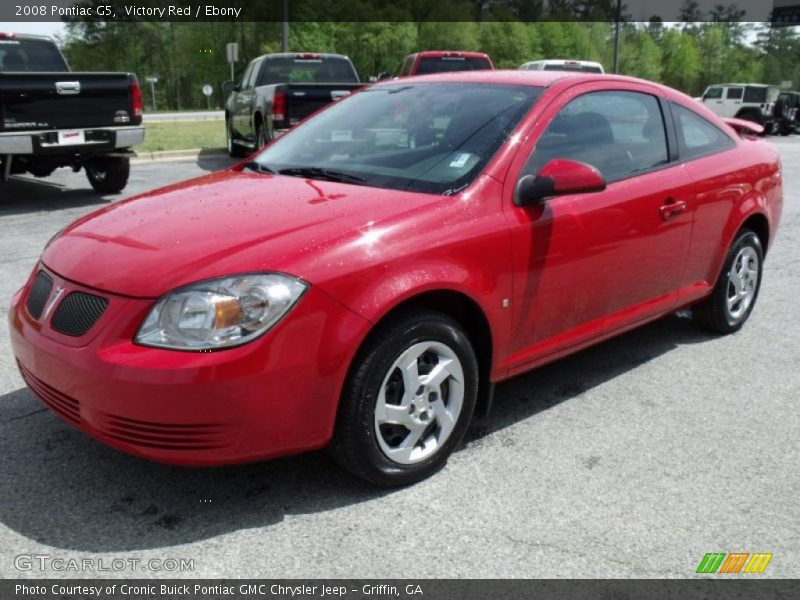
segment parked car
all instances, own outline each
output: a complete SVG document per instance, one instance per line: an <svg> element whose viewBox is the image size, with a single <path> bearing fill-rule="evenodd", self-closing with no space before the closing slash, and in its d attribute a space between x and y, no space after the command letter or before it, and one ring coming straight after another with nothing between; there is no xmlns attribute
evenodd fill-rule
<svg viewBox="0 0 800 600"><path fill-rule="evenodd" d="M64 57L51 39L41 36L0 33L0 154L3 182L12 174L30 173L37 177L47 177L58 167L71 167L75 172L83 168L92 187L100 193L117 193L125 187L129 176L129 157L135 154L130 149L144 140L144 129L141 125L142 113L142 97L136 76L130 73L84 72L71 72Z"/></svg>
<svg viewBox="0 0 800 600"><path fill-rule="evenodd" d="M403 77L444 72L482 70L493 70L494 66L490 58L487 54L475 52L449 51L423 51L407 55L403 60L396 73L396 77Z"/></svg>
<svg viewBox="0 0 800 600"><path fill-rule="evenodd" d="M355 68L347 56L335 54L303 53L280 53L263 55L250 62L238 84L232 81L225 82L222 89L229 94L225 107L225 122L228 153L232 156L241 156L260 148L310 115L330 103L346 96L362 86Z"/></svg>
<svg viewBox="0 0 800 600"><path fill-rule="evenodd" d="M103 208L73 223L50 241L25 285L11 298L10 327L14 355L28 387L64 419L101 442L142 457L176 464L209 465L251 461L329 446L337 459L358 476L379 485L403 485L433 474L457 447L475 412L486 414L496 383L688 306L699 325L724 334L739 330L751 316L782 210L781 165L775 148L751 135L761 128L744 120L727 123L682 93L650 82L618 76L489 70L478 73L451 73L379 83L334 104L275 141L250 161Z"/></svg>
<svg viewBox="0 0 800 600"><path fill-rule="evenodd" d="M790 91L780 93L773 109L773 115L776 122L776 128L777 132L784 136L794 133L798 125L798 117L800 114L800 92Z"/></svg>
<svg viewBox="0 0 800 600"><path fill-rule="evenodd" d="M549 59L526 62L518 68L524 70L566 71L603 74L605 72L603 67L599 62L577 60L559 59Z"/></svg>
<svg viewBox="0 0 800 600"><path fill-rule="evenodd" d="M717 115L724 118L735 118L750 121L761 125L767 133L772 133L775 128L776 122L773 112L774 106L779 94L779 87L760 84L722 84L709 86L699 100Z"/></svg>

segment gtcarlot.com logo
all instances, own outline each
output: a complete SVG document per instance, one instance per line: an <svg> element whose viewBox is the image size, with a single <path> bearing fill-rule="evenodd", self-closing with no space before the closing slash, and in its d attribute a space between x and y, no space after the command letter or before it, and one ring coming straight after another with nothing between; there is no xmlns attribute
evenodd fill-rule
<svg viewBox="0 0 800 600"><path fill-rule="evenodd" d="M759 574L764 573L773 556L773 553L706 553L704 557L697 568L696 572L703 574Z"/></svg>
<svg viewBox="0 0 800 600"><path fill-rule="evenodd" d="M69 558L57 557L47 554L20 554L15 557L14 565L17 570L24 571L88 572L117 572L130 571L141 572L145 571L160 572L189 572L195 570L194 559L176 558L171 557L142 559L133 557L118 558L100 557L89 557Z"/></svg>

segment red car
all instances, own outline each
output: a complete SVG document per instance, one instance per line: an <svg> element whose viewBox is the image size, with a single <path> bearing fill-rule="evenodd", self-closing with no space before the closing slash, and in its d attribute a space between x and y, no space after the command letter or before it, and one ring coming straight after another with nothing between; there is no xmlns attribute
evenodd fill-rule
<svg viewBox="0 0 800 600"><path fill-rule="evenodd" d="M723 333L736 332L750 316L761 284L764 257L774 238L782 208L782 168L774 148L750 134L758 125L722 121L691 98L662 86L631 78L539 71L483 71L404 79L372 86L330 106L238 166L122 201L78 220L50 241L24 287L14 296L10 312L12 343L22 373L31 390L64 419L103 443L148 459L191 466L251 461L330 446L340 463L375 484L398 485L418 480L440 468L460 441L474 413L487 411L495 383L687 306L701 325Z"/></svg>
<svg viewBox="0 0 800 600"><path fill-rule="evenodd" d="M485 53L457 51L423 51L405 56L397 72L396 77L402 77L458 71L493 70L494 66L489 56Z"/></svg>

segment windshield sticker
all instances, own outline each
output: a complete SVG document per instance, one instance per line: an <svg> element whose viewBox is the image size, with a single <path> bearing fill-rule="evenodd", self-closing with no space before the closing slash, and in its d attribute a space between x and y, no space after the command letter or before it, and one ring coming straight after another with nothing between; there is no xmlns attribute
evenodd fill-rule
<svg viewBox="0 0 800 600"><path fill-rule="evenodd" d="M451 161L449 166L452 168L463 168L471 156L470 153L461 153L456 155L454 159Z"/></svg>

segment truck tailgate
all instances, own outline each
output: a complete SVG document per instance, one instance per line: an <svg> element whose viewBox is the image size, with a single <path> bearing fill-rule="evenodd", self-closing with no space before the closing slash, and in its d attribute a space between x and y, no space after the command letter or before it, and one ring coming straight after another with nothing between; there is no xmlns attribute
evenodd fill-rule
<svg viewBox="0 0 800 600"><path fill-rule="evenodd" d="M98 73L61 72L57 73L3 73L0 77L0 132L99 127L138 124L141 118L130 114L132 108L131 87L132 75L121 73Z"/></svg>
<svg viewBox="0 0 800 600"><path fill-rule="evenodd" d="M348 96L352 92L364 86L360 83L335 83L329 84L317 83L301 84L293 83L281 86L285 91L287 98L287 111L290 125L293 125L335 100Z"/></svg>

